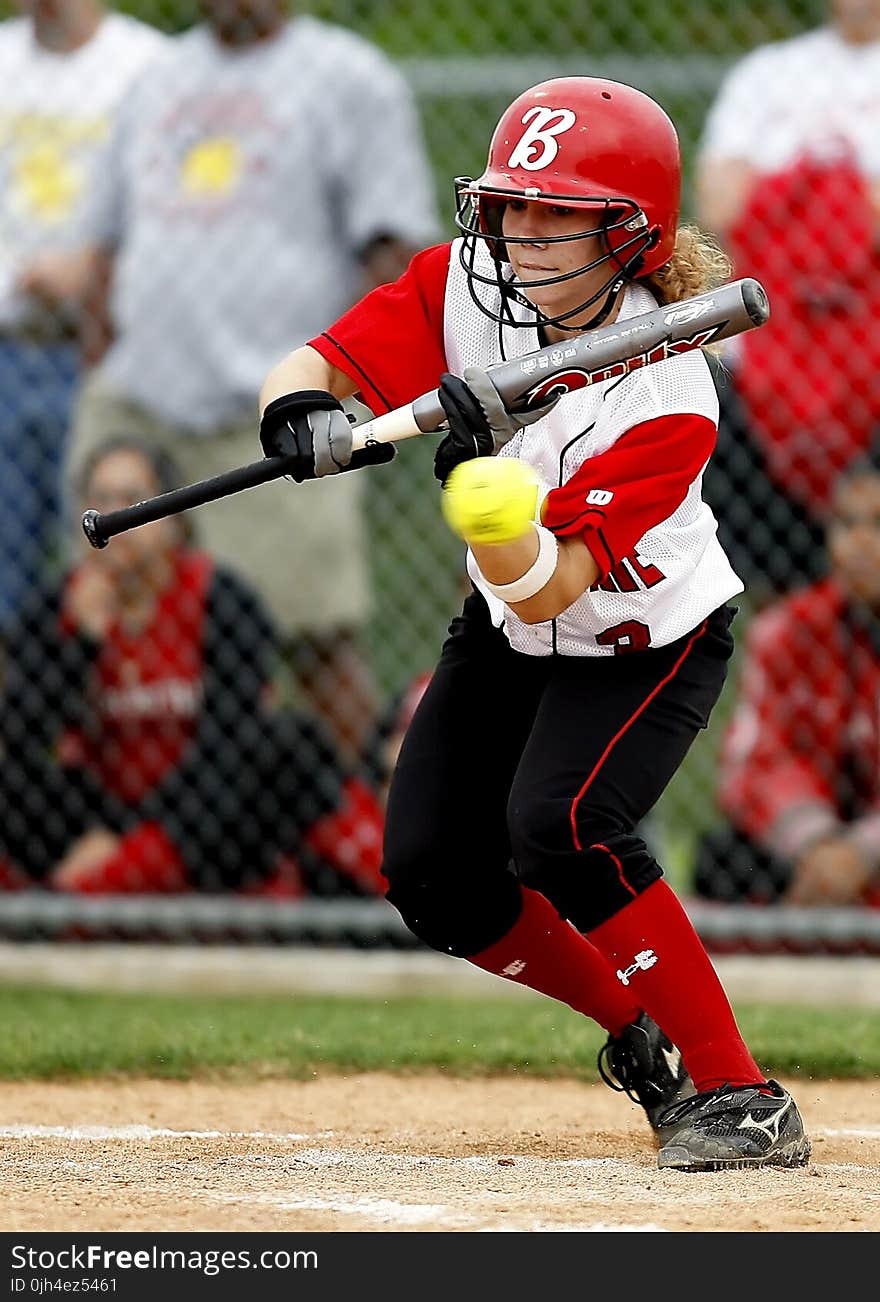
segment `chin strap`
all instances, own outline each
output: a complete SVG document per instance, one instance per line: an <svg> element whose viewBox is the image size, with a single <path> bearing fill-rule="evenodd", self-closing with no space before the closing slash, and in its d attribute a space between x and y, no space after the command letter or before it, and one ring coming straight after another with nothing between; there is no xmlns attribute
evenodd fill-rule
<svg viewBox="0 0 880 1302"><path fill-rule="evenodd" d="M499 313L494 318L498 326L497 335L501 358L507 361L504 343L504 326L518 328L532 323L518 321L511 310L511 301L516 302L534 314L534 324L537 328L541 341L545 344L544 331L545 326L555 326L574 335L578 335L602 325L610 314L620 293L627 281L627 276L622 273L612 283L603 305L585 324L569 325L563 320L545 316L519 291L504 277L500 262L494 260L496 279L501 305ZM467 281L472 300L481 311L486 311L474 290L469 275Z"/></svg>
<svg viewBox="0 0 880 1302"><path fill-rule="evenodd" d="M612 285L604 304L596 314L585 323L574 325L568 325L561 321L550 321L546 322L574 334L580 334L597 327L604 323L611 311L619 294L625 283L625 278L621 276Z"/></svg>

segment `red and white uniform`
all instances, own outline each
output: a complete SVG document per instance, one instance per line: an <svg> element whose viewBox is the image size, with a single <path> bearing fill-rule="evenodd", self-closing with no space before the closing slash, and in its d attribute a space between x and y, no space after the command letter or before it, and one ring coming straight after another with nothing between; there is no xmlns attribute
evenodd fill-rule
<svg viewBox="0 0 880 1302"><path fill-rule="evenodd" d="M495 625L502 625L513 648L530 655L613 655L616 645L664 646L683 636L743 588L716 536L716 520L701 496L702 474L716 443L718 400L705 357L697 351L565 395L548 415L519 432L498 455L518 457L532 464L550 490L543 505L543 523L560 537L581 534L600 569L597 584L555 620L527 626L486 589L472 554L467 557L470 577L487 600ZM309 345L358 383L361 398L378 414L409 402L438 385L443 370L460 376L468 366L486 366L534 352L542 346L536 326L498 326L473 303L455 242L420 252L397 283L376 289ZM628 285L618 320L655 309L657 302L644 286ZM481 269L491 276L493 264L483 248Z"/></svg>

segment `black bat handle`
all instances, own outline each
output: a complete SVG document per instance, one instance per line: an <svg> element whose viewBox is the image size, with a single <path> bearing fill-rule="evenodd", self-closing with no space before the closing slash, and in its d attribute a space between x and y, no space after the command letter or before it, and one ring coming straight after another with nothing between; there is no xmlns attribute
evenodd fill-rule
<svg viewBox="0 0 880 1302"><path fill-rule="evenodd" d="M136 504L105 513L92 509L86 510L82 518L83 531L91 546L97 549L103 549L112 537L131 529L282 477L291 471L297 459L293 457L268 457L207 479L178 488Z"/></svg>

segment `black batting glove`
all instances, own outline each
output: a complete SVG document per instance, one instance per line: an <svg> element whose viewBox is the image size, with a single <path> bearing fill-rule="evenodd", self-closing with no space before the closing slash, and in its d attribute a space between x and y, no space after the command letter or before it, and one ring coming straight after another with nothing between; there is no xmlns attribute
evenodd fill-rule
<svg viewBox="0 0 880 1302"><path fill-rule="evenodd" d="M438 391L439 399L447 418L449 431L437 448L434 461L434 476L443 484L455 466L474 457L494 455L524 426L537 420L550 411L555 403L524 413L512 413L507 410L499 393L487 372L480 367L465 368L463 379L446 372L442 375Z"/></svg>
<svg viewBox="0 0 880 1302"><path fill-rule="evenodd" d="M352 451L352 427L340 401L327 391L303 390L282 396L267 405L260 422L260 442L265 456L294 458L288 477L300 482L391 461L397 452L392 444L373 443L357 451Z"/></svg>
<svg viewBox="0 0 880 1302"><path fill-rule="evenodd" d="M443 485L453 469L462 462L480 456L491 455L494 450L494 440L484 411L472 390L464 380L449 373L443 373L438 390L440 403L446 415L449 431L437 447L434 460L434 475Z"/></svg>

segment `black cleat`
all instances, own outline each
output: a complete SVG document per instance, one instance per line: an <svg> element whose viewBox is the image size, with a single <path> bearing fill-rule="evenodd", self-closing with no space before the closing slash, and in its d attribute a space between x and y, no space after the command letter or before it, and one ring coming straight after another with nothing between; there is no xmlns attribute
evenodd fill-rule
<svg viewBox="0 0 880 1302"><path fill-rule="evenodd" d="M670 1107L662 1117L658 1128L661 1144L658 1160L658 1168L688 1171L707 1171L769 1166L796 1167L807 1165L812 1146L805 1134L802 1120L792 1096L775 1081L767 1081L765 1085L725 1086L692 1097Z"/></svg>
<svg viewBox="0 0 880 1302"><path fill-rule="evenodd" d="M664 1139L658 1125L661 1115L673 1105L694 1095L694 1085L682 1062L681 1054L660 1028L645 1012L616 1037L610 1036L600 1052L598 1063L600 1076L612 1089L626 1093L631 1100L641 1105L659 1143Z"/></svg>

